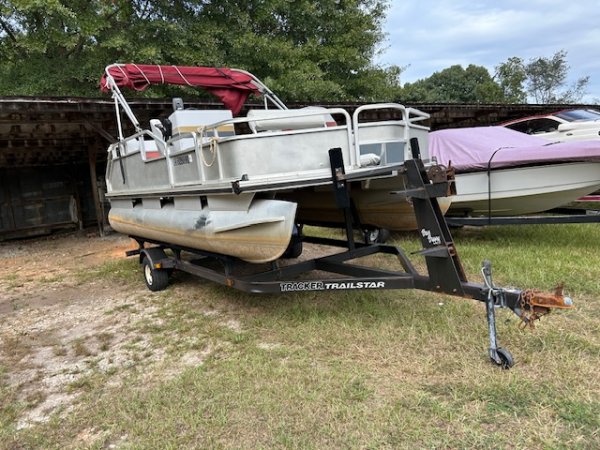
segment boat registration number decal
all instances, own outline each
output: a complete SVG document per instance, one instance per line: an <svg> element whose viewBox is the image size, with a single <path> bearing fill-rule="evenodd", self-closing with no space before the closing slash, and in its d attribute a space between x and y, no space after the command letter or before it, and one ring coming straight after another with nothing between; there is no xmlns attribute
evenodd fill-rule
<svg viewBox="0 0 600 450"><path fill-rule="evenodd" d="M174 167L175 166L179 166L192 163L193 159L192 154L187 154L189 155L183 155L172 158Z"/></svg>
<svg viewBox="0 0 600 450"><path fill-rule="evenodd" d="M281 292L302 291L338 290L359 289L381 289L385 288L385 281L367 281L345 282L336 282L308 281L304 282L290 282L280 283L280 288Z"/></svg>

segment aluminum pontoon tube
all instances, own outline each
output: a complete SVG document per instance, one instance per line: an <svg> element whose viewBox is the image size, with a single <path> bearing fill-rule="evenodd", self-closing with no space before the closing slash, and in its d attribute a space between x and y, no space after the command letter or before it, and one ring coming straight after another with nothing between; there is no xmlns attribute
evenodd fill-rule
<svg viewBox="0 0 600 450"><path fill-rule="evenodd" d="M291 239L297 204L283 201L255 199L247 211L224 211L212 210L207 207L196 210L188 210L176 209L172 203L156 207L146 207L141 203L134 206L130 200L113 200L109 216L109 222L116 231L133 236L161 241L200 250L233 256L252 263L261 263L276 260L284 253Z"/></svg>

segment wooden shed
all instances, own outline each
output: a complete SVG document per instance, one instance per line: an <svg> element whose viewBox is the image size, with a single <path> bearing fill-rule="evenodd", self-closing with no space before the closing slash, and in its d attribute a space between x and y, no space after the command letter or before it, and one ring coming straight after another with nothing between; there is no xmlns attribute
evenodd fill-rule
<svg viewBox="0 0 600 450"><path fill-rule="evenodd" d="M107 146L116 139L115 107L111 99L27 97L2 97L0 101L0 240L45 234L63 228L76 229L96 225L102 235L106 226L107 206L103 197ZM455 127L490 125L509 119L561 109L565 105L492 105L422 104L413 106L430 113L432 129ZM172 110L172 99L138 99L129 103L142 124L151 118L167 116ZM221 107L213 103L185 100L188 107L203 109ZM343 107L352 112L360 103L322 104L324 106ZM309 105L296 103L288 106L294 108Z"/></svg>

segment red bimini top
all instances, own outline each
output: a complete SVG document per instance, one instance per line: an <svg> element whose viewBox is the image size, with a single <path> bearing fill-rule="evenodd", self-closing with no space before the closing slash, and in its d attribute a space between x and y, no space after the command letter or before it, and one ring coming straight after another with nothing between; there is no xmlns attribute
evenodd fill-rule
<svg viewBox="0 0 600 450"><path fill-rule="evenodd" d="M160 84L183 85L202 88L219 98L227 108L231 110L234 115L238 114L250 93L257 94L261 93L259 87L255 84L252 76L244 72L225 68L150 65L130 64L108 66L107 70L114 80L116 85L120 87L128 87L138 91L144 90L152 84ZM110 92L106 72L101 79L101 91Z"/></svg>

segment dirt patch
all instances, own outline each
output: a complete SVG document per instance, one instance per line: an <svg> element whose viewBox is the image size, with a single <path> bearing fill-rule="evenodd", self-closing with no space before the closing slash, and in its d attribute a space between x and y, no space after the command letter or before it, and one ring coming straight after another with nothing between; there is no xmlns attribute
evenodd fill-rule
<svg viewBox="0 0 600 450"><path fill-rule="evenodd" d="M224 304L214 310L209 298L204 306L199 301L199 291L175 284L168 291L153 293L147 289L133 261L127 266L125 251L138 247L136 243L125 236L113 234L101 238L79 234L68 234L48 238L0 243L0 383L14 391L21 412L17 427L22 428L48 420L53 413L66 413L76 406L81 394L99 387L119 386L134 373L142 374L141 383L159 382L173 378L186 368L201 365L209 355L217 353L228 345L227 341L220 342L212 335L201 342L192 334L180 333L166 324L176 312L161 311L166 302L180 300L195 305L200 315L219 329L238 334L244 334L244 326L237 316L237 311ZM323 256L329 252L318 246L306 246L301 259ZM265 344L264 350L273 350L278 344ZM124 271L124 277L114 276L114 271ZM187 274L177 274L176 279L186 279Z"/></svg>
<svg viewBox="0 0 600 450"><path fill-rule="evenodd" d="M102 238L70 234L48 238L0 243L0 366L5 373L3 383L14 389L23 413L16 427L23 428L33 423L46 421L52 413L70 411L80 394L99 377L117 384L127 375L128 370L139 366L159 365L164 359L164 349L152 344L149 336L134 329L132 325L141 320L161 322L156 315L157 307L150 292L145 287L140 276L140 283L105 283L102 278L81 281L81 274L111 262L123 260L125 251L136 247L134 242L124 236L113 234ZM171 372L192 364L199 365L207 355L207 349L195 353L190 351L181 357L180 364L169 362Z"/></svg>

